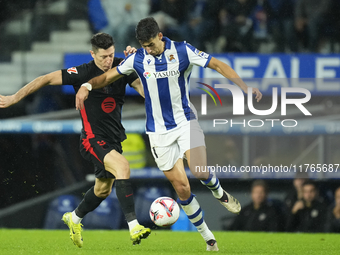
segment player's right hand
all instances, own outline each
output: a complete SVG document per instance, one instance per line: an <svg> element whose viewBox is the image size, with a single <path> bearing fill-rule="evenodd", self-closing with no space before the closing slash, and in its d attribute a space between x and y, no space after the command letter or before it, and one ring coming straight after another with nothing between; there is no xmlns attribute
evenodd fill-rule
<svg viewBox="0 0 340 255"><path fill-rule="evenodd" d="M76 95L76 110L82 110L84 107L84 101L88 98L89 92L89 91L86 87L82 86L81 86L78 91Z"/></svg>
<svg viewBox="0 0 340 255"><path fill-rule="evenodd" d="M135 53L137 50L135 47L127 46L125 51L124 49L124 53L125 57L126 57L131 54Z"/></svg>
<svg viewBox="0 0 340 255"><path fill-rule="evenodd" d="M0 95L0 108L6 108L16 103L14 95L8 96L6 96Z"/></svg>

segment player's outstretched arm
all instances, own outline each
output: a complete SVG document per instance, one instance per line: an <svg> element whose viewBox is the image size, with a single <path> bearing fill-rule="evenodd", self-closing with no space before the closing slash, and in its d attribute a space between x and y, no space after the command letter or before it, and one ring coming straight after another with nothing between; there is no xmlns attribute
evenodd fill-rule
<svg viewBox="0 0 340 255"><path fill-rule="evenodd" d="M23 87L13 95L7 96L0 95L0 108L6 108L17 103L24 98L29 95L33 93L43 87L47 85L62 85L62 75L61 70L60 70L41 76L40 76L35 79Z"/></svg>
<svg viewBox="0 0 340 255"><path fill-rule="evenodd" d="M88 97L89 91L93 89L97 89L102 88L117 80L122 77L124 76L120 74L119 74L116 67L114 68L109 70L101 75L91 79L91 80L86 83L83 84L79 89L76 95L76 109L81 111L84 107L84 102Z"/></svg>
<svg viewBox="0 0 340 255"><path fill-rule="evenodd" d="M97 89L102 88L112 83L120 78L124 76L124 75L119 74L116 67L115 67L106 72L101 75L91 79L91 80L87 82L90 83L92 85L92 89Z"/></svg>
<svg viewBox="0 0 340 255"><path fill-rule="evenodd" d="M89 91L93 89L97 89L102 88L117 80L123 76L123 75L119 74L116 67L112 69L111 69L103 74L94 78L93 78L89 81L81 86L76 95L76 109L81 111L84 107L84 102L88 97ZM128 55L136 52L136 48L129 46L128 45L124 51L124 54L126 58Z"/></svg>
<svg viewBox="0 0 340 255"><path fill-rule="evenodd" d="M213 57L212 57L208 65L208 67L215 70L225 77L232 81L233 82L237 85L246 93L247 93L248 87L239 76L230 66L223 62ZM259 88L252 88L252 93L255 94L255 98L258 102L260 101L262 97L262 93L257 89Z"/></svg>

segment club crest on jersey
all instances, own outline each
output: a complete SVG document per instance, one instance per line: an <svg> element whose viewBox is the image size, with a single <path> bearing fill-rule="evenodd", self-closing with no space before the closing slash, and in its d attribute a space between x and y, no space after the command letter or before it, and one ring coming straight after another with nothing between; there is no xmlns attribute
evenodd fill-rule
<svg viewBox="0 0 340 255"><path fill-rule="evenodd" d="M177 62L176 61L176 60L173 54L172 54L168 56L169 61L173 63Z"/></svg>
<svg viewBox="0 0 340 255"><path fill-rule="evenodd" d="M144 72L143 75L146 79L149 79L151 77L151 73L149 72Z"/></svg>
<svg viewBox="0 0 340 255"><path fill-rule="evenodd" d="M77 68L75 67L70 67L72 68L68 68L67 71L70 75L71 74L73 73L78 74Z"/></svg>
<svg viewBox="0 0 340 255"><path fill-rule="evenodd" d="M206 53L197 49L195 49L195 54L203 58L204 58L208 59L209 55Z"/></svg>
<svg viewBox="0 0 340 255"><path fill-rule="evenodd" d="M152 59L147 59L148 66L150 64L151 60Z"/></svg>

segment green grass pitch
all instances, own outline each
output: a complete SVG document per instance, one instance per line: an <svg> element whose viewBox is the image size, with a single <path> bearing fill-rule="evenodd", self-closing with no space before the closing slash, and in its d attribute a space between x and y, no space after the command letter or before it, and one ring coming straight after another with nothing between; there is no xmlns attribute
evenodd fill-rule
<svg viewBox="0 0 340 255"><path fill-rule="evenodd" d="M133 246L129 239L129 234L127 230L113 231L102 231L86 230L83 232L84 244L83 248L76 247L69 238L69 232L65 230L34 230L0 229L0 255L15 254L22 254L26 255L33 254L51 255L74 254L84 255L103 254L107 255L112 254L134 254L138 255L167 254L206 254L206 246L201 237L197 232L182 232L160 231L153 231L150 236L139 245ZM323 254L327 255L334 254L340 254L340 243L338 234L312 234L264 233L233 232L214 232L220 250L217 254L249 254L253 255L300 254L304 255L309 254Z"/></svg>

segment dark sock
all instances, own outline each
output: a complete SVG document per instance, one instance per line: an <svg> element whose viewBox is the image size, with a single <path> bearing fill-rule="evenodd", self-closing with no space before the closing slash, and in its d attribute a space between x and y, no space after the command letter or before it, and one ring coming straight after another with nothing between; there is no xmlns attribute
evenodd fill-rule
<svg viewBox="0 0 340 255"><path fill-rule="evenodd" d="M115 181L116 191L117 197L119 201L122 210L124 214L127 221L128 222L129 222L136 219L135 209L134 204L134 198L130 180L126 179L122 180L122 179Z"/></svg>
<svg viewBox="0 0 340 255"><path fill-rule="evenodd" d="M83 199L75 210L76 215L81 218L84 218L85 215L90 212L97 208L104 199L97 197L94 193L94 187L91 187L86 193Z"/></svg>

